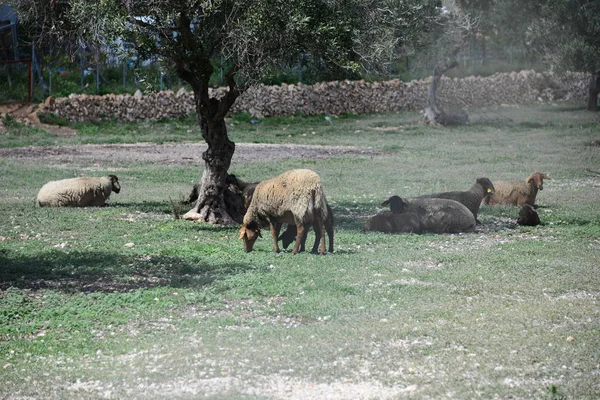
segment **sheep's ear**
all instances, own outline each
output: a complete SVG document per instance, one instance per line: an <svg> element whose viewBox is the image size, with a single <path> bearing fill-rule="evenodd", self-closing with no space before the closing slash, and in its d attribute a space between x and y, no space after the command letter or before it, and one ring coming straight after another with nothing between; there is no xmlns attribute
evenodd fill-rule
<svg viewBox="0 0 600 400"><path fill-rule="evenodd" d="M390 200L388 199L386 200L380 204L382 205L380 206L388 206L390 202Z"/></svg>
<svg viewBox="0 0 600 400"><path fill-rule="evenodd" d="M258 237L262 238L261 231L262 230L258 229L255 231L257 233Z"/></svg>
<svg viewBox="0 0 600 400"><path fill-rule="evenodd" d="M550 179L548 180L552 179L550 175L551 174L548 174L542 173L542 177L545 179Z"/></svg>
<svg viewBox="0 0 600 400"><path fill-rule="evenodd" d="M246 227L244 226L242 226L239 231L239 239L243 239L246 234Z"/></svg>

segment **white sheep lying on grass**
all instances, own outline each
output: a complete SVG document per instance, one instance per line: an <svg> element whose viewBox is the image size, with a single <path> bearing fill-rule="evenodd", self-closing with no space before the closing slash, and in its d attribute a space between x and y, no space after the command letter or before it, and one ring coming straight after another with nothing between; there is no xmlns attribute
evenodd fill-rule
<svg viewBox="0 0 600 400"><path fill-rule="evenodd" d="M120 185L118 181L118 177L114 175L110 175L102 177L82 177L49 182L42 186L37 196L37 202L40 206L69 207L104 206L112 191L116 193L120 193Z"/></svg>
<svg viewBox="0 0 600 400"><path fill-rule="evenodd" d="M243 241L246 252L252 251L253 245L260 235L260 227L269 223L273 241L273 252L279 252L278 239L280 230L283 223L296 225L297 230L296 239L292 253L298 253L306 227L314 226L316 236L320 239L319 253L325 254L325 221L328 216L326 199L321 185L320 178L314 171L306 169L296 169L284 173L274 178L258 183L255 188L240 230L240 237Z"/></svg>

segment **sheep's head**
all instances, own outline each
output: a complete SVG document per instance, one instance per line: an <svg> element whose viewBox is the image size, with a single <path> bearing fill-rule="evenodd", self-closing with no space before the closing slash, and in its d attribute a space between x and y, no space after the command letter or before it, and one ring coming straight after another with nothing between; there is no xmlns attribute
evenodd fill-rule
<svg viewBox="0 0 600 400"><path fill-rule="evenodd" d="M121 189L120 185L118 181L118 177L115 175L109 175L109 177L111 181L112 186L112 190L116 193L119 193Z"/></svg>
<svg viewBox="0 0 600 400"><path fill-rule="evenodd" d="M536 172L526 179L526 181L528 184L533 181L533 183L538 190L543 190L543 179L551 179L550 175L539 172Z"/></svg>
<svg viewBox="0 0 600 400"><path fill-rule="evenodd" d="M522 206L519 212L519 217L517 221L518 225L535 226L540 225L540 220L538 215L536 211L533 207L528 204Z"/></svg>
<svg viewBox="0 0 600 400"><path fill-rule="evenodd" d="M258 237L262 237L260 229L255 221L253 221L248 224L244 224L240 229L240 233L239 238L243 240L244 247L247 252L252 252L254 244Z"/></svg>
<svg viewBox="0 0 600 400"><path fill-rule="evenodd" d="M393 214L398 214L402 213L403 210L408 204L398 196L394 195L395 196L392 196L381 204L383 206L388 206L389 204L390 209Z"/></svg>
<svg viewBox="0 0 600 400"><path fill-rule="evenodd" d="M488 178L483 177L476 179L476 183L477 183L482 186L485 195L491 195L495 193L495 189L492 183Z"/></svg>

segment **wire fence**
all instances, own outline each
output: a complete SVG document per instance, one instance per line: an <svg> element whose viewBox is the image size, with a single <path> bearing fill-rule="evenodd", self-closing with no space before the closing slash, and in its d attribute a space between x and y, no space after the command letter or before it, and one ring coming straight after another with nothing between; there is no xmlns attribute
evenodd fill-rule
<svg viewBox="0 0 600 400"><path fill-rule="evenodd" d="M134 56L124 57L121 53L81 49L70 56L59 54L52 50L39 51L30 43L21 43L17 53L20 59L31 59L31 66L24 62L3 63L0 57L0 102L21 101L43 101L47 96L66 97L73 93L82 94L110 94L133 93L138 90L147 93L165 90L176 91L183 87L189 89L188 85L179 78L171 71L164 69L157 57L142 60ZM493 53L481 54L475 51L466 52L460 56L459 69L448 72L449 76L481 75L485 76L497 72L508 72L514 70L535 68L534 63L528 61L525 53L511 47ZM307 55L302 54L295 65L287 65L267 76L263 83L268 84L295 83L301 82L307 84L315 83L321 80L318 69ZM393 79L408 80L422 78L430 74L432 67L415 56L411 58L405 55L395 60L390 60L387 66L388 72L387 76L370 76L368 71L363 75L355 78L371 80ZM214 71L210 84L215 87L224 85L225 60L220 59L213 64ZM334 78L340 80L347 79L348 75Z"/></svg>

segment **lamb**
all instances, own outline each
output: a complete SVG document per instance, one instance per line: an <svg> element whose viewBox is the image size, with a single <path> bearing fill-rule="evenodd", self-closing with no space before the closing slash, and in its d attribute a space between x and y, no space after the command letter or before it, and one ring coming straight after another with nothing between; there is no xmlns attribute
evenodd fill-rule
<svg viewBox="0 0 600 400"><path fill-rule="evenodd" d="M296 225L297 233L295 244L292 253L297 255L306 226L312 225L320 236L320 242L319 252L325 255L325 226L324 222L327 218L327 204L319 176L313 171L306 169L298 169L286 172L274 178L260 182L256 186L240 229L240 237L243 241L246 252L252 251L255 241L261 236L260 227L268 223L272 234L274 252L279 252L278 239L280 230L283 223Z"/></svg>
<svg viewBox="0 0 600 400"><path fill-rule="evenodd" d="M527 204L533 207L537 196L538 190L543 190L543 179L551 179L550 175L539 172L535 172L523 181L494 181L495 192L484 199L484 204L494 205L497 204L509 204L517 206L522 206Z"/></svg>
<svg viewBox="0 0 600 400"><path fill-rule="evenodd" d="M421 196L418 198L435 198L455 200L464 205L471 211L477 223L479 223L478 216L479 208L485 196L494 194L495 190L494 184L489 179L484 177L476 178L476 181L468 191L456 191L439 193Z"/></svg>
<svg viewBox="0 0 600 400"><path fill-rule="evenodd" d="M519 212L519 217L517 220L517 224L524 226L536 226L540 224L540 220L538 215L536 211L532 206L528 204L524 204L521 208Z"/></svg>
<svg viewBox="0 0 600 400"><path fill-rule="evenodd" d="M398 196L392 196L381 204L384 206L390 205L391 213L396 216L405 216L402 221L403 225L399 228L398 232L405 232L412 229L419 228L421 232L440 233L451 233L470 232L474 231L476 225L475 218L471 211L464 205L455 200L436 198L420 198L404 200ZM394 221L401 221L395 218ZM415 224L419 222L418 226Z"/></svg>
<svg viewBox="0 0 600 400"><path fill-rule="evenodd" d="M50 206L82 207L91 206L105 206L108 199L112 191L119 193L121 188L116 175L109 175L104 177L83 177L67 179L56 181L51 181L42 186L37 196L37 202L41 207Z"/></svg>

